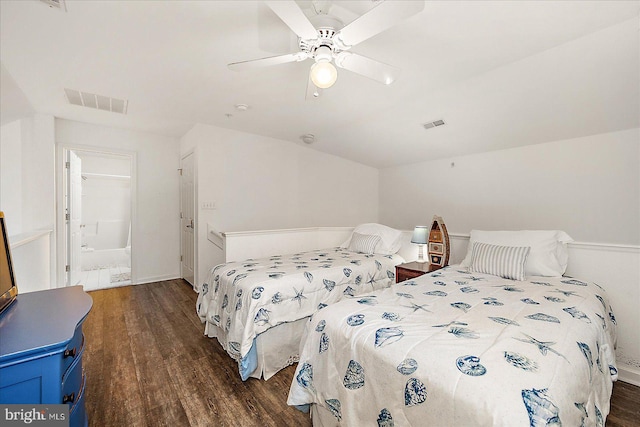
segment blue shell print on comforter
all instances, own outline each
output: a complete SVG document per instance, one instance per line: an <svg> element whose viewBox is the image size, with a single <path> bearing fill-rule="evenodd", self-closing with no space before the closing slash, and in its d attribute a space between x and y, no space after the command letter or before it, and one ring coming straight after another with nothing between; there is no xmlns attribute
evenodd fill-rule
<svg viewBox="0 0 640 427"><path fill-rule="evenodd" d="M220 328L225 332L225 337L218 337L228 354L240 363L249 353L255 337L272 327L282 323L295 321L310 316L318 309L341 299L384 288L395 282L394 266L402 262L402 258L396 255L365 254L353 252L339 247L328 249L221 264L212 269L200 290L197 302L197 313L206 324L204 333L208 334L211 324ZM240 365L241 375L246 374Z"/></svg>
<svg viewBox="0 0 640 427"><path fill-rule="evenodd" d="M541 425L602 426L608 413L613 381L617 378L614 351L616 321L605 291L595 284L569 278L539 278L518 282L484 274L473 274L450 267L401 283L387 289L337 303L318 312L309 321L306 341L301 347L300 359L289 394L288 404L299 406L318 404L333 414L340 425L399 426L437 425L537 426Z"/></svg>

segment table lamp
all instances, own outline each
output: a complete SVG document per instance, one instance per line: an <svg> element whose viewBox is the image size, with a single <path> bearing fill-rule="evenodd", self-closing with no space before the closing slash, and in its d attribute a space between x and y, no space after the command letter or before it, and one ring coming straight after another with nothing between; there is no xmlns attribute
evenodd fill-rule
<svg viewBox="0 0 640 427"><path fill-rule="evenodd" d="M428 239L429 231L427 226L416 226L413 233L412 237L411 242L419 245L419 251L418 258L417 262L423 263L427 261L424 258L423 249L423 245L428 244Z"/></svg>

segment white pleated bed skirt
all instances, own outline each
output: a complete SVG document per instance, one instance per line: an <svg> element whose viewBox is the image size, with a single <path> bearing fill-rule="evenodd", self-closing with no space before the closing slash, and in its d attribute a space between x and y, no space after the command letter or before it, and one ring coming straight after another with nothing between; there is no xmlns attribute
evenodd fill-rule
<svg viewBox="0 0 640 427"><path fill-rule="evenodd" d="M257 366L254 372L249 375L253 378L263 378L267 380L280 370L299 361L299 348L308 318L303 318L294 322L284 323L269 329L256 337ZM209 322L206 332L208 337L216 337L223 347L226 339L224 330Z"/></svg>

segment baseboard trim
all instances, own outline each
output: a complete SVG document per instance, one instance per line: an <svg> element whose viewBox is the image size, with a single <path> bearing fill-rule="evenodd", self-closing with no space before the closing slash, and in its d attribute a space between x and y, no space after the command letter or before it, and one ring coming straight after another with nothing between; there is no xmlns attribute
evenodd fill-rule
<svg viewBox="0 0 640 427"><path fill-rule="evenodd" d="M640 387L640 369L632 366L626 365L618 365L618 380L627 383Z"/></svg>
<svg viewBox="0 0 640 427"><path fill-rule="evenodd" d="M152 276L153 277L140 278L135 281L136 282L131 284L133 285L145 284L149 283L162 281L180 279L179 275L177 275L171 274L173 275Z"/></svg>

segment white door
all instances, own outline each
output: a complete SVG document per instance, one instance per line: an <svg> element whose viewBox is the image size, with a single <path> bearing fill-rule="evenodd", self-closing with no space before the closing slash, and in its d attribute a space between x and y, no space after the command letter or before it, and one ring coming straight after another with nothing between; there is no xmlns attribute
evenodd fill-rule
<svg viewBox="0 0 640 427"><path fill-rule="evenodd" d="M192 285L194 285L194 251L195 253L194 240L195 192L193 154L189 154L181 160L181 226L181 274L184 279Z"/></svg>
<svg viewBox="0 0 640 427"><path fill-rule="evenodd" d="M82 188L81 159L72 151L68 151L66 167L67 174L66 203L66 227L67 231L66 235L67 247L66 268L68 272L66 284L72 286L79 284L81 275L81 198Z"/></svg>

